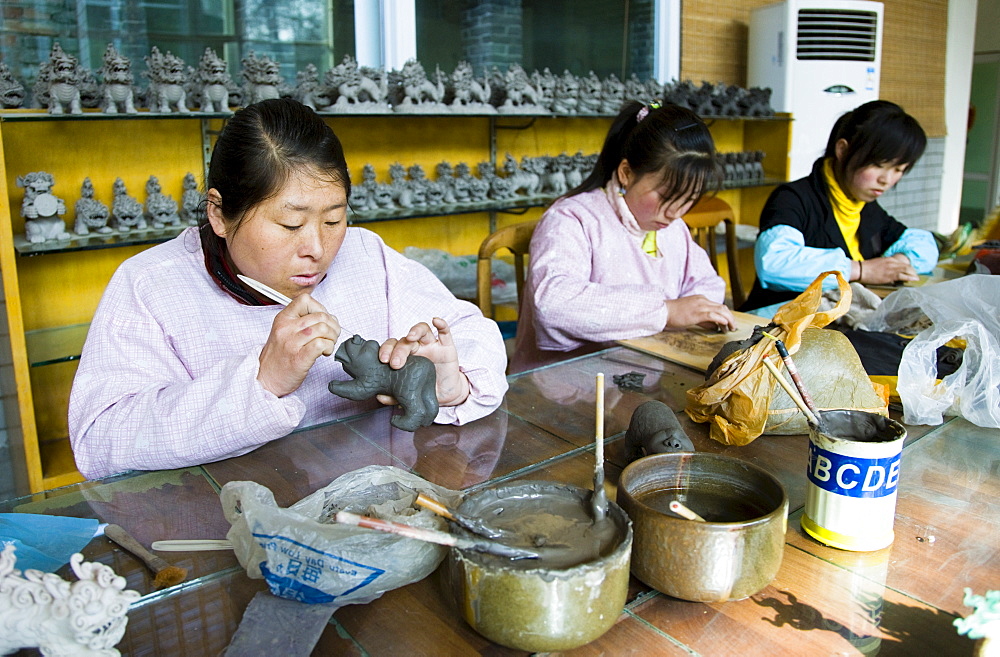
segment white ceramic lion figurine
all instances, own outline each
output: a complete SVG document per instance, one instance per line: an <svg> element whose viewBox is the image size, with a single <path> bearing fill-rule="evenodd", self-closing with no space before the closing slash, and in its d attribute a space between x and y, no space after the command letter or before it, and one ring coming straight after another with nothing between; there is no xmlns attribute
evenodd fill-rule
<svg viewBox="0 0 1000 657"><path fill-rule="evenodd" d="M129 606L140 597L139 593L125 589L125 580L104 564L83 561L83 554L77 553L70 558L70 565L79 581L70 583L53 574L31 569L22 572L14 567L16 562L15 547L7 544L0 554L0 654L10 654L22 648L36 647L47 657L75 656L116 657L121 653L114 647L122 638L125 631Z"/></svg>

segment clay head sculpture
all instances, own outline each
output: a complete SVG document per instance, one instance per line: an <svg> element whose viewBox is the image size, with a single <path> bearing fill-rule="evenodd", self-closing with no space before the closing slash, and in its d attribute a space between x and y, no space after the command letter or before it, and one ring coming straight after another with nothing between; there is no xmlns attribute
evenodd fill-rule
<svg viewBox="0 0 1000 657"><path fill-rule="evenodd" d="M349 381L331 381L328 386L331 393L355 401L363 401L381 394L393 396L404 410L404 414L393 416L391 425L406 431L415 431L420 427L432 424L438 412L439 407L436 394L436 375L434 364L427 358L411 354L402 368L396 370L378 360L379 344L373 340L364 340L360 335L355 335L337 348L335 358L354 379Z"/></svg>
<svg viewBox="0 0 1000 657"><path fill-rule="evenodd" d="M681 426L674 412L665 403L655 400L651 400L637 407L633 413L625 438L628 461L658 453L695 452L693 444Z"/></svg>

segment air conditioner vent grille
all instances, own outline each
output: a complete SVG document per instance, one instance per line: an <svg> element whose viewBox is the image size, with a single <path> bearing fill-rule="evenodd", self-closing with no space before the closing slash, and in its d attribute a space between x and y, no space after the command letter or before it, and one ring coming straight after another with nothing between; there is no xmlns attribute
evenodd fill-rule
<svg viewBox="0 0 1000 657"><path fill-rule="evenodd" d="M851 10L821 9L802 9L798 13L796 55L798 60L823 60L874 61L877 53L878 16L876 12Z"/></svg>

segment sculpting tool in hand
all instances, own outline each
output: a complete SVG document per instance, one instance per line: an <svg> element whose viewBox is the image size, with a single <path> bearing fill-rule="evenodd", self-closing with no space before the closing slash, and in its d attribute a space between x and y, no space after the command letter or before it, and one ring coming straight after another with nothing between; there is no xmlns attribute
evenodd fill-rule
<svg viewBox="0 0 1000 657"><path fill-rule="evenodd" d="M157 551L203 551L226 550L233 550L233 545L229 540L223 539L172 539L170 540L154 541L151 545L151 549Z"/></svg>
<svg viewBox="0 0 1000 657"><path fill-rule="evenodd" d="M774 364L769 357L764 357L763 363L775 378L779 384L805 416L810 424L819 427L819 422L818 417L807 407L796 390L790 385Z"/></svg>
<svg viewBox="0 0 1000 657"><path fill-rule="evenodd" d="M803 401L817 420L817 427L820 418L820 414L811 397L807 391L795 365L791 358L783 341L763 330L762 335L774 341L779 354Z"/></svg>
<svg viewBox="0 0 1000 657"><path fill-rule="evenodd" d="M482 552L515 559L538 559L540 554L529 550L491 541L470 539L445 532L431 529L415 527L405 524L382 519L359 515L345 511L338 511L335 516L336 522L395 534L409 538L457 548L463 550Z"/></svg>
<svg viewBox="0 0 1000 657"><path fill-rule="evenodd" d="M237 274L238 278L247 285L273 301L286 306L292 302L292 298L289 297L250 277L241 274ZM341 324L341 334L344 335L354 333Z"/></svg>
<svg viewBox="0 0 1000 657"><path fill-rule="evenodd" d="M161 558L149 552L121 527L115 524L108 524L104 530L104 534L115 543L145 563L155 574L154 587L159 588L174 586L182 582L186 578L187 570L170 564Z"/></svg>
<svg viewBox="0 0 1000 657"><path fill-rule="evenodd" d="M491 539L499 539L510 534L500 529L490 527L481 519L472 517L453 511L440 502L420 493L414 503L431 511L451 521L470 532Z"/></svg>
<svg viewBox="0 0 1000 657"><path fill-rule="evenodd" d="M595 456L594 491L591 503L595 523L606 519L608 508L608 502L604 484L605 479L604 460L604 374L599 372L596 376L595 438Z"/></svg>

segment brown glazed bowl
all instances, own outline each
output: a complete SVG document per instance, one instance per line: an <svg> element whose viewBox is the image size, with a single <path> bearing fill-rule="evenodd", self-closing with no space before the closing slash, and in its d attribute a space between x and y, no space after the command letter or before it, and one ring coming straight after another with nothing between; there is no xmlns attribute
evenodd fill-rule
<svg viewBox="0 0 1000 657"><path fill-rule="evenodd" d="M780 482L761 468L740 459L712 453L666 453L651 455L634 461L623 470L618 486L617 501L633 521L634 543L631 571L639 579L662 593L688 601L713 602L743 599L763 589L773 580L781 564L787 522L788 498ZM671 499L677 499L705 518L706 523L685 519L668 510Z"/></svg>
<svg viewBox="0 0 1000 657"><path fill-rule="evenodd" d="M531 560L516 561L478 552L450 549L445 576L461 615L472 628L491 641L514 649L532 652L546 652L568 650L591 642L609 630L621 614L627 597L632 534L628 517L618 505L609 501L608 517L614 524L614 537L610 545L599 557L568 567L547 567ZM589 508L592 491L557 482L533 482L500 486L475 492L464 501L459 510L464 514L476 516L480 510L497 508L497 503L533 495L562 496Z"/></svg>

